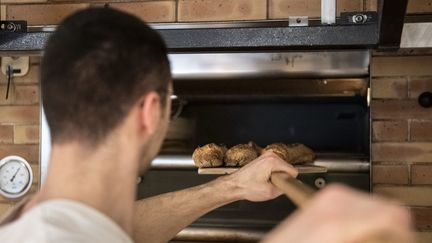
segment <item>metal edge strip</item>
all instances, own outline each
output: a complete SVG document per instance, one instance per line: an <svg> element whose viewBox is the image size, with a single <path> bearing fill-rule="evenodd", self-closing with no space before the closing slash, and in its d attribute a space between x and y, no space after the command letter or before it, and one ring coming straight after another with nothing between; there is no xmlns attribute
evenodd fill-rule
<svg viewBox="0 0 432 243"><path fill-rule="evenodd" d="M326 156L318 155L317 158L313 164L317 166L322 166L328 168L328 172L336 172L353 173L358 172L369 173L370 169L370 162L368 157L355 156L349 155L341 156L337 155L332 157L333 156ZM160 155L153 160L151 164L151 168L160 170L175 169L196 170L197 168L194 163L190 155Z"/></svg>

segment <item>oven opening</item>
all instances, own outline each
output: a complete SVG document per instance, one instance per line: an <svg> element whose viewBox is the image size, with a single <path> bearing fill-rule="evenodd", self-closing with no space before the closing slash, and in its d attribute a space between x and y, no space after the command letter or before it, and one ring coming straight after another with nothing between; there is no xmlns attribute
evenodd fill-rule
<svg viewBox="0 0 432 243"><path fill-rule="evenodd" d="M173 115L168 132L160 153L152 164L152 168L139 186L138 197L143 198L201 184L216 178L216 175L199 175L190 156L195 148L212 142L231 146L252 141L261 146L277 142L292 143L302 143L313 149L318 156L314 164L329 167L328 174L304 174L299 176L300 180L317 189L321 188L330 183L343 183L361 190L369 191L370 187L369 164L369 110L367 102L367 90L369 83L367 77L357 79L328 79L222 80L174 80L175 99L173 101ZM217 209L201 217L191 225L192 228L207 231L220 229L238 232L263 233L268 231L297 208L287 197L282 196L274 200L257 203L245 201L236 202Z"/></svg>

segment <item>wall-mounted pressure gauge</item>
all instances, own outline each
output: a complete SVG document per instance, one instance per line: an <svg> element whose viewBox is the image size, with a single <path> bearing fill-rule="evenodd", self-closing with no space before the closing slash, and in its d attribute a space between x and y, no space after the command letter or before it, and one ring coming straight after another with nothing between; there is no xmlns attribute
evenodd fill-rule
<svg viewBox="0 0 432 243"><path fill-rule="evenodd" d="M22 196L30 190L33 180L33 176L31 167L27 161L21 157L17 156L9 156L0 160L0 194L7 198L17 198Z"/></svg>

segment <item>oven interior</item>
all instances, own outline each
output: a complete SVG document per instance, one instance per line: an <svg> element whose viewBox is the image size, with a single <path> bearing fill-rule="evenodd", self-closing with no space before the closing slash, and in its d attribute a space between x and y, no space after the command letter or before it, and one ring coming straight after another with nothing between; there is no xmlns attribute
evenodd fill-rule
<svg viewBox="0 0 432 243"><path fill-rule="evenodd" d="M317 189L329 183L342 183L366 191L370 190L369 161L369 111L367 98L369 79L364 77L329 79L318 78L304 79L267 79L213 80L194 79L173 80L175 96L172 102L172 117L168 133L159 156L153 163L152 168L139 185L138 198L143 198L162 193L181 189L201 184L216 178L216 175L199 175L191 160L191 155L195 147L214 142L231 146L252 141L263 147L273 142L302 143L312 148L317 154L317 160L332 167L328 173L300 175L299 179ZM297 208L286 197L282 196L273 201L255 203L246 201L235 202L217 209L203 216L193 223L191 227L206 229L222 228L258 232L266 232ZM157 164L158 158L164 158L167 164Z"/></svg>

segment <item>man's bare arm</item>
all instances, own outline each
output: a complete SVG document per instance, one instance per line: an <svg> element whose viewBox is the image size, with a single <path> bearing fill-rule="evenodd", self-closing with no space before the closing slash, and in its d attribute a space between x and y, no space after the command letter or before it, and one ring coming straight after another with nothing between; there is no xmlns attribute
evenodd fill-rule
<svg viewBox="0 0 432 243"><path fill-rule="evenodd" d="M238 200L263 201L272 199L282 194L269 181L271 173L277 171L283 171L293 176L297 176L297 171L285 162L272 153L266 153L237 172L228 176L222 176L215 180L205 184L180 191L168 193L138 201L136 205L135 228L134 235L136 242L167 242L172 238L181 230L206 213L214 209L224 205Z"/></svg>

